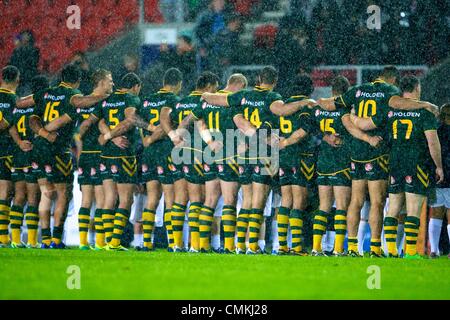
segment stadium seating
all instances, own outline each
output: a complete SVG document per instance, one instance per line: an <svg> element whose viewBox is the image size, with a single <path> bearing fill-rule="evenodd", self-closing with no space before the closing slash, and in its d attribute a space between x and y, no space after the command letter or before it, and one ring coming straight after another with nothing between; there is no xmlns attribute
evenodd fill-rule
<svg viewBox="0 0 450 320"><path fill-rule="evenodd" d="M109 41L128 28L136 24L139 19L139 4L137 0L79 0L75 2L81 9L81 30L68 30L66 23L69 16L66 12L68 6L72 5L75 1L65 0L16 0L0 2L1 17L0 22L0 48L0 65L6 65L14 49L14 37L24 30L31 30L35 38L36 45L40 51L41 57L39 67L42 71L51 73L55 72L72 56L75 51L85 51L89 49L95 49L105 45ZM156 1L146 1L146 22L162 22L162 18L157 9Z"/></svg>

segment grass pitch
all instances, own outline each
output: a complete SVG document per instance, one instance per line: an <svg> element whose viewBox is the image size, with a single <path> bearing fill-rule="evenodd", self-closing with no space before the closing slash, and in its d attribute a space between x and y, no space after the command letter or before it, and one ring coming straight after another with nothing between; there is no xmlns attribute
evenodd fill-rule
<svg viewBox="0 0 450 320"><path fill-rule="evenodd" d="M280 256L261 255L257 256L205 254L169 253L165 251L147 252L108 252L80 251L76 249L60 250L0 249L0 299L267 299L450 299L450 260L445 257L433 260L420 260L352 258ZM70 275L66 272L71 265L79 266L81 289L72 290L67 289L67 282ZM372 265L379 266L381 289L368 289L367 280L371 275L367 268Z"/></svg>

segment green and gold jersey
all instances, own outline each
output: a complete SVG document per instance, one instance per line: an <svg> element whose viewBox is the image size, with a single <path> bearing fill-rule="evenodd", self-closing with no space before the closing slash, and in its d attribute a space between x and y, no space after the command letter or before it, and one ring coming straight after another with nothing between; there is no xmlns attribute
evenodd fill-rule
<svg viewBox="0 0 450 320"><path fill-rule="evenodd" d="M230 157L234 157L237 153L237 142L238 138L234 134L237 128L234 122L234 117L243 113L237 108L227 107L212 105L205 101L191 111L195 119L203 119L211 133L221 133L221 138L219 134L220 139L224 146L223 155L222 159L217 160L222 160ZM231 92L220 90L218 93L230 95ZM228 135L236 138L231 141L226 141ZM232 131L227 133L227 130Z"/></svg>
<svg viewBox="0 0 450 320"><path fill-rule="evenodd" d="M84 134L83 139L83 153L101 153L102 147L98 142L98 138L101 134L97 122L89 127L88 131ZM91 114L95 115L97 107L98 109L100 105L96 105L88 108L77 108L76 110L78 118L77 118L79 126L81 123L89 118Z"/></svg>
<svg viewBox="0 0 450 320"><path fill-rule="evenodd" d="M170 115L172 121L175 125L175 128L179 126L183 120L185 118L190 115L193 110L201 105L201 97L202 93L197 91L193 91L190 95L181 99L175 106ZM194 131L194 127L193 122L187 129L191 135L190 144L189 149L197 149L197 151L203 151L198 149L203 146L195 146Z"/></svg>
<svg viewBox="0 0 450 320"><path fill-rule="evenodd" d="M270 106L277 101L282 101L281 95L268 89L257 86L252 90L244 90L231 94L227 96L228 106L238 108L239 112L241 112L247 120L251 122L256 128L260 128L263 125L269 129L277 126L278 121L278 117L273 114L270 110Z"/></svg>
<svg viewBox="0 0 450 320"><path fill-rule="evenodd" d="M142 105L141 109L140 114L144 121L155 126L160 125L160 116L162 108L167 107L174 111L176 105L180 99L173 92L162 89L157 92L144 99ZM157 141L144 150L144 153L153 154L158 157L162 158L160 154L170 154L170 152L173 147L171 140L166 136L161 139ZM151 132L144 129L143 134L144 136L151 135Z"/></svg>
<svg viewBox="0 0 450 320"><path fill-rule="evenodd" d="M17 96L16 96L15 92L2 88L0 88L0 121L4 120L10 125L12 125L12 112L15 108ZM12 152L11 147L13 145L13 141L9 135L8 130L4 130L4 131L0 133L0 158L10 156L11 152Z"/></svg>
<svg viewBox="0 0 450 320"><path fill-rule="evenodd" d="M61 82L58 86L43 90L37 93L33 96L35 103L35 115L39 116L43 126L44 126L57 119L65 115L69 116L72 121L57 131L58 137L53 145L58 151L67 151L71 146L73 135L75 130L77 117L75 108L71 104L72 96L81 95L80 91L71 87L67 83Z"/></svg>
<svg viewBox="0 0 450 320"><path fill-rule="evenodd" d="M307 155L311 156L315 154L316 146L312 135L307 136L297 146L299 155ZM308 107L304 107L293 116L297 119L298 124L296 129L293 129L293 132L300 128L304 128L310 122L311 116L311 111ZM289 129L289 124L288 120L292 121L292 115L287 117L280 117L280 121L279 126L280 130L280 134L283 134L283 130ZM298 96L293 96L287 99L285 103L288 103L305 100L310 98L300 95Z"/></svg>
<svg viewBox="0 0 450 320"><path fill-rule="evenodd" d="M125 111L129 108L135 108L138 115L141 106L139 97L138 97L123 90L118 90L109 96L107 99L100 102L94 113L95 116L100 119L104 119L105 123L111 131L121 122L125 120ZM108 141L103 148L102 157L113 158L130 157L135 156L135 149L137 141L139 137L137 130L133 127L127 132L123 134L129 141L129 147L125 149L121 149L115 145L112 141Z"/></svg>
<svg viewBox="0 0 450 320"><path fill-rule="evenodd" d="M389 100L394 96L401 95L398 88L379 79L373 82L360 85L352 88L344 94L336 98L335 101L337 108L345 108L349 110L354 106L357 116L367 118L373 117L379 114L386 113L389 108ZM357 139L353 139L352 146L352 152L351 156L354 161L362 162L371 160L388 153L387 145L384 144L376 149L366 142ZM381 125L379 128L366 132L373 136L386 136L386 131Z"/></svg>
<svg viewBox="0 0 450 320"><path fill-rule="evenodd" d="M343 144L339 147L333 147L324 141L322 141L319 147L319 153L317 166L318 168L318 172L322 174L329 174L336 173L349 168L350 164L350 144L352 139L342 122L342 118L349 115L349 110L347 109L341 108L335 111L327 111L317 106L311 111L311 124L314 128L319 130L324 134L338 134L343 140Z"/></svg>
<svg viewBox="0 0 450 320"><path fill-rule="evenodd" d="M12 121L12 125L16 126L19 138L24 141L25 140L33 142L35 134L32 130L29 125L29 120L34 113L34 107L29 107L31 108L23 109L15 108L13 111ZM14 161L14 165L19 167L26 166L30 164L29 160L31 152L23 152L18 145L14 143L13 150Z"/></svg>
<svg viewBox="0 0 450 320"><path fill-rule="evenodd" d="M430 112L424 109L412 111L407 111L391 109L388 112L385 120L379 118L373 118L376 125L382 122L386 123L387 129L389 133L389 139L391 147L390 158L390 164L392 169L396 170L400 170L405 167L414 166L418 164L432 164L425 132L431 130L437 130L438 124L434 115Z"/></svg>

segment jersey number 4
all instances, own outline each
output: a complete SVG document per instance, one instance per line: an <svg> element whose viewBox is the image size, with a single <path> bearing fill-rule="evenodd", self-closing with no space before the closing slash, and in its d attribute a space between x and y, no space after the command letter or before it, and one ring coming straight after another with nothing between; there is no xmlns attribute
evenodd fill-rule
<svg viewBox="0 0 450 320"><path fill-rule="evenodd" d="M248 107L244 109L244 115L245 119L249 121L257 128L259 128L262 124L261 120L260 119L259 111L258 109L254 109L252 113L249 116L249 109Z"/></svg>
<svg viewBox="0 0 450 320"><path fill-rule="evenodd" d="M21 135L26 136L26 130L25 121L26 117L24 114L23 117L22 115L17 123L17 129L18 133L23 134Z"/></svg>

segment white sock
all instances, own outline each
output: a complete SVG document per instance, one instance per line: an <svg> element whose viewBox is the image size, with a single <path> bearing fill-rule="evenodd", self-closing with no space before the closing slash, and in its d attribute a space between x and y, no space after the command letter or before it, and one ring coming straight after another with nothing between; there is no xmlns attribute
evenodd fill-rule
<svg viewBox="0 0 450 320"><path fill-rule="evenodd" d="M397 249L399 254L401 254L403 251L404 243L405 239L405 235L404 230L405 226L404 223L400 223L402 224L398 224L397 235Z"/></svg>
<svg viewBox="0 0 450 320"><path fill-rule="evenodd" d="M439 255L439 240L442 226L443 220L439 219L431 218L429 222L428 230L430 243L430 248L432 253L435 253Z"/></svg>
<svg viewBox="0 0 450 320"><path fill-rule="evenodd" d="M358 250L361 255L364 253L363 247L364 249L364 244L365 236L368 224L368 221L364 220L361 220L359 224L357 237L358 245Z"/></svg>
<svg viewBox="0 0 450 320"><path fill-rule="evenodd" d="M143 234L134 234L133 242L131 244L132 247L142 246L143 240Z"/></svg>
<svg viewBox="0 0 450 320"><path fill-rule="evenodd" d="M277 228L278 226L277 221L278 220L274 219L272 221L272 241L272 250L278 250L279 248L278 232Z"/></svg>
<svg viewBox="0 0 450 320"><path fill-rule="evenodd" d="M263 251L265 250L265 240L258 240L258 244L259 248Z"/></svg>
<svg viewBox="0 0 450 320"><path fill-rule="evenodd" d="M88 239L89 245L94 246L95 244L95 231L91 230L89 230L88 237L89 241Z"/></svg>
<svg viewBox="0 0 450 320"><path fill-rule="evenodd" d="M287 236L288 234L287 238L288 248L292 248L292 239L290 226L289 225L287 232Z"/></svg>
<svg viewBox="0 0 450 320"><path fill-rule="evenodd" d="M188 249L189 243L189 226L188 221L185 220L184 222L183 229L183 244L185 249Z"/></svg>
<svg viewBox="0 0 450 320"><path fill-rule="evenodd" d="M450 241L450 224L447 225L447 230L449 239Z"/></svg>
<svg viewBox="0 0 450 320"><path fill-rule="evenodd" d="M334 245L336 232L334 231L327 231L326 234L326 239L325 246L323 246L323 251L327 251L332 252L334 249Z"/></svg>
<svg viewBox="0 0 450 320"><path fill-rule="evenodd" d="M211 240L211 244L212 248L216 250L220 248L220 234L214 234L213 236L212 234Z"/></svg>
<svg viewBox="0 0 450 320"><path fill-rule="evenodd" d="M387 253L388 251L387 244L385 239L384 228L382 228L381 239L382 249L384 253Z"/></svg>

